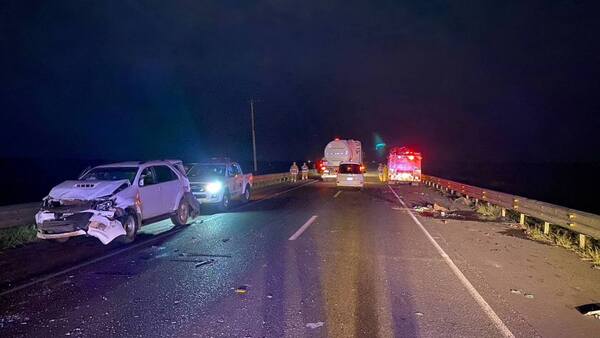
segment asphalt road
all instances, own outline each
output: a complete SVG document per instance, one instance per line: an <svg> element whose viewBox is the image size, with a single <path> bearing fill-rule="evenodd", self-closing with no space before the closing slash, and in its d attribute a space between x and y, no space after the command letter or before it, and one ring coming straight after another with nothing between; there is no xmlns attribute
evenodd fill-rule
<svg viewBox="0 0 600 338"><path fill-rule="evenodd" d="M174 229L168 221L149 226L137 247L128 250L125 246L104 247L97 243L85 241L68 244L78 259L64 262L41 274L32 274L4 285L4 295L0 297L0 336L48 336L232 337L363 337L460 336L479 337L524 336L599 336L600 320L582 316L573 306L600 301L600 272L567 251L512 236L510 224L438 220L414 215L400 203L398 196L409 206L437 193L425 187L396 186L393 192L385 185L370 183L363 191L341 190L330 183L311 182L304 185L282 186L263 192L256 201L223 214L206 215L188 227ZM113 255L36 283L38 277L107 255ZM52 261L45 250L61 250L57 245L48 245L39 252L38 259ZM22 264L41 265L32 252ZM33 284L15 291L10 289L29 282Z"/></svg>

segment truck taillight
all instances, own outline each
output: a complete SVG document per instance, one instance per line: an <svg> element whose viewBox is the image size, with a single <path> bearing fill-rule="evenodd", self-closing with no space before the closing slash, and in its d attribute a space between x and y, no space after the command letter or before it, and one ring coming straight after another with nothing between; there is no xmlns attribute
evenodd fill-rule
<svg viewBox="0 0 600 338"><path fill-rule="evenodd" d="M408 159L412 161L413 159L414 161L414 156L413 155L409 155L408 158Z"/></svg>

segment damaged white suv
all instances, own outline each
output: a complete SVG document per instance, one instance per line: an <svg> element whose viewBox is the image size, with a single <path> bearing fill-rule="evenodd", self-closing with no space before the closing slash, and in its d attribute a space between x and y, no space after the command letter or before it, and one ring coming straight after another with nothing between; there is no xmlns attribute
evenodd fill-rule
<svg viewBox="0 0 600 338"><path fill-rule="evenodd" d="M190 216L195 217L199 212L199 204L190 191L190 185L181 161L175 160L136 162L127 162L97 166L83 173L78 180L66 181L54 187L43 201L41 210L35 216L37 227L37 237L43 239L53 239L62 241L74 236L88 235L98 238L104 245L117 238L123 242L130 242L134 240L137 232L142 225L170 218L175 225L185 225Z"/></svg>

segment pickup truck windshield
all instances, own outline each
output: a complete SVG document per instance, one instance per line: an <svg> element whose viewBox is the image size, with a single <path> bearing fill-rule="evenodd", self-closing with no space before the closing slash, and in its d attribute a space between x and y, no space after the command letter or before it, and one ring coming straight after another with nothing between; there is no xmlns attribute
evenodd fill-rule
<svg viewBox="0 0 600 338"><path fill-rule="evenodd" d="M87 181L94 180L113 181L127 179L132 184L138 170L138 167L101 167L92 169L84 175L81 179Z"/></svg>
<svg viewBox="0 0 600 338"><path fill-rule="evenodd" d="M188 173L188 178L200 177L221 176L225 176L226 169L225 165L200 164L193 166Z"/></svg>
<svg viewBox="0 0 600 338"><path fill-rule="evenodd" d="M356 164L341 164L339 168L339 173L342 174L361 174L360 165Z"/></svg>

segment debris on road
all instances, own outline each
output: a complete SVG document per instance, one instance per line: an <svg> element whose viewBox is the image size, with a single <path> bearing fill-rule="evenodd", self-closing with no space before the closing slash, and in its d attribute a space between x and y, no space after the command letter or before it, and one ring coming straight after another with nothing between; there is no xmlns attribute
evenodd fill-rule
<svg viewBox="0 0 600 338"><path fill-rule="evenodd" d="M236 293L239 294L246 294L248 291L248 285L244 285L237 287L235 290Z"/></svg>
<svg viewBox="0 0 600 338"><path fill-rule="evenodd" d="M449 209L439 205L436 203L434 203L433 206L433 210L439 212L448 212L449 210Z"/></svg>
<svg viewBox="0 0 600 338"><path fill-rule="evenodd" d="M529 294L527 293L523 295L525 296L525 297L529 299L533 299L534 297L534 295L533 294Z"/></svg>
<svg viewBox="0 0 600 338"><path fill-rule="evenodd" d="M470 206L471 205L471 201L464 197L459 197L453 201L453 204L466 206Z"/></svg>
<svg viewBox="0 0 600 338"><path fill-rule="evenodd" d="M196 264L195 265L196 269L197 268L204 265L210 264L216 261L213 259L209 259L207 260L206 260L199 262Z"/></svg>
<svg viewBox="0 0 600 338"><path fill-rule="evenodd" d="M226 238L222 239L222 243L223 241L224 243L229 241L231 239L229 238Z"/></svg>
<svg viewBox="0 0 600 338"><path fill-rule="evenodd" d="M421 312L415 312L415 315L418 316L423 316L425 315Z"/></svg>
<svg viewBox="0 0 600 338"><path fill-rule="evenodd" d="M516 289L510 289L510 292L514 294L521 294L521 291Z"/></svg>
<svg viewBox="0 0 600 338"><path fill-rule="evenodd" d="M272 299L273 297L273 296L270 292L269 295L268 293L266 297L269 299Z"/></svg>
<svg viewBox="0 0 600 338"><path fill-rule="evenodd" d="M324 325L324 322L317 322L313 323L307 323L306 326L307 328L314 329L321 327Z"/></svg>
<svg viewBox="0 0 600 338"><path fill-rule="evenodd" d="M183 252L178 255L181 257L217 257L230 258L233 256L229 255L211 254L192 253L189 253Z"/></svg>

